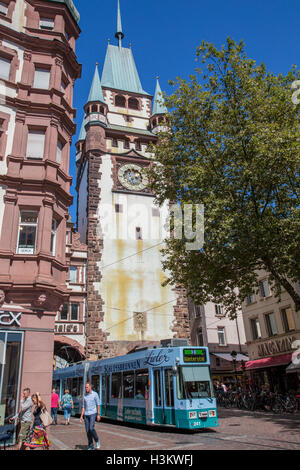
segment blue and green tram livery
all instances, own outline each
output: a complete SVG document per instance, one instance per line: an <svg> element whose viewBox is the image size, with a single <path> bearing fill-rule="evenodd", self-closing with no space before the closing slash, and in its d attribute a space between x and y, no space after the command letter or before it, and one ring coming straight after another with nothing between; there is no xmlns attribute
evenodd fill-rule
<svg viewBox="0 0 300 470"><path fill-rule="evenodd" d="M67 368L54 371L53 380L53 386L59 391L61 399L65 389L69 389L74 401L74 407L73 414L80 414L86 380L92 381L93 389L99 393L101 405L101 416L117 421L149 425L172 426L177 428L194 430L218 426L217 411L210 371L210 361L208 348L201 347L168 347L166 348L142 349L124 356L92 362L85 362Z"/></svg>

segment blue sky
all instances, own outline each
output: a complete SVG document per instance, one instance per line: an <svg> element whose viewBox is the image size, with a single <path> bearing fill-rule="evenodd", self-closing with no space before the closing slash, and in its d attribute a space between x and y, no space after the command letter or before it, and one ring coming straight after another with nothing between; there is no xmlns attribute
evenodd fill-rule
<svg viewBox="0 0 300 470"><path fill-rule="evenodd" d="M293 64L299 65L300 47L300 31L299 27L300 9L299 0L184 0L120 0L124 37L123 44L127 48L131 42L133 52L143 88L147 93L154 94L156 74L160 77L161 88L169 94L172 90L167 83L178 76L186 78L193 73L196 66L196 48L204 40L214 43L217 47L221 47L229 36L237 41L244 39L247 55L259 63L264 62L269 70L275 73L287 73ZM76 180L75 145L83 118L83 107L86 102L97 61L101 74L106 51L108 37L112 44L116 44L117 0L73 0L81 15L80 26L82 31L76 47L78 59L82 66L82 78L76 82L74 94L74 106L77 110L77 133L74 137L71 152L70 172L73 178L72 194L74 198L74 205L70 210L74 223L76 219Z"/></svg>

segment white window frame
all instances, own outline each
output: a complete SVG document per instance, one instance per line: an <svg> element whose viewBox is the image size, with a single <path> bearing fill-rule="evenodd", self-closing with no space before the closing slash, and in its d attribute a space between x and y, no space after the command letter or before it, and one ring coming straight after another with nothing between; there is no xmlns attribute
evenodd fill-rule
<svg viewBox="0 0 300 470"><path fill-rule="evenodd" d="M219 327L217 328L218 340L219 346L227 346L227 342L226 335L225 327ZM224 343L221 343L220 338L220 334L223 334L224 339Z"/></svg>
<svg viewBox="0 0 300 470"><path fill-rule="evenodd" d="M50 246L51 255L54 256L56 255L56 246L57 234L59 223L55 218L52 219L51 234L51 248Z"/></svg>
<svg viewBox="0 0 300 470"><path fill-rule="evenodd" d="M45 144L46 132L44 131L29 129L28 134L26 157L28 159L34 159L43 160L44 156L45 148ZM36 153L41 153L38 155L34 155L35 151L30 150L30 149L29 145L32 144L31 137L29 137L35 135L41 135L40 142L36 143L36 145L40 145L42 147Z"/></svg>
<svg viewBox="0 0 300 470"><path fill-rule="evenodd" d="M31 255L35 253L36 249L37 242L38 228L38 219L39 215L37 211L26 210L22 210L20 211L19 222L18 234L17 247L17 254L26 254ZM20 235L22 228L23 227L35 227L35 243L34 248L20 248ZM35 214L36 216L36 222L22 222L22 214L25 214L23 213Z"/></svg>
<svg viewBox="0 0 300 470"><path fill-rule="evenodd" d="M57 143L56 158L56 162L60 164L61 164L62 160L64 145L63 141L59 138L58 139Z"/></svg>
<svg viewBox="0 0 300 470"><path fill-rule="evenodd" d="M76 284L79 282L77 281L78 275L78 268L74 266L70 266L69 269L69 282L72 284ZM75 273L75 281L74 281L72 276L71 273Z"/></svg>
<svg viewBox="0 0 300 470"><path fill-rule="evenodd" d="M260 294L261 298L267 298L271 296L271 291L269 283L267 279L264 279L259 282Z"/></svg>
<svg viewBox="0 0 300 470"><path fill-rule="evenodd" d="M38 89L45 90L49 90L50 86L50 80L51 70L48 68L43 68L39 66L36 66L35 68L34 81L33 88Z"/></svg>
<svg viewBox="0 0 300 470"><path fill-rule="evenodd" d="M10 74L11 60L1 56L0 59L0 79L9 81ZM1 67L1 62L3 66L3 68L1 68ZM2 73L1 71L2 69Z"/></svg>
<svg viewBox="0 0 300 470"><path fill-rule="evenodd" d="M77 302L71 302L70 305L70 321L78 322L80 318L80 304ZM72 316L72 306L75 305L76 305L77 309L77 319L73 319Z"/></svg>

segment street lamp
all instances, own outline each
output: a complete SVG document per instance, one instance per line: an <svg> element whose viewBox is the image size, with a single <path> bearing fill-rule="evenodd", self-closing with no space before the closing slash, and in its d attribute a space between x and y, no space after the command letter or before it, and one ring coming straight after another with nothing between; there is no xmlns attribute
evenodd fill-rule
<svg viewBox="0 0 300 470"><path fill-rule="evenodd" d="M235 378L236 384L236 388L237 386L237 371L236 364L237 352L232 350L231 355L233 361L234 367Z"/></svg>

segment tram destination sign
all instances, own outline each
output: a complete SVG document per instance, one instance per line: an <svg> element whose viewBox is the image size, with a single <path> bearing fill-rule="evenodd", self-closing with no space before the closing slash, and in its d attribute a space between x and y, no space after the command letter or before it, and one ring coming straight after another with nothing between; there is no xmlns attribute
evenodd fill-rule
<svg viewBox="0 0 300 470"><path fill-rule="evenodd" d="M206 350L204 349L184 349L183 353L183 357L184 363L203 363L207 362L207 357Z"/></svg>

